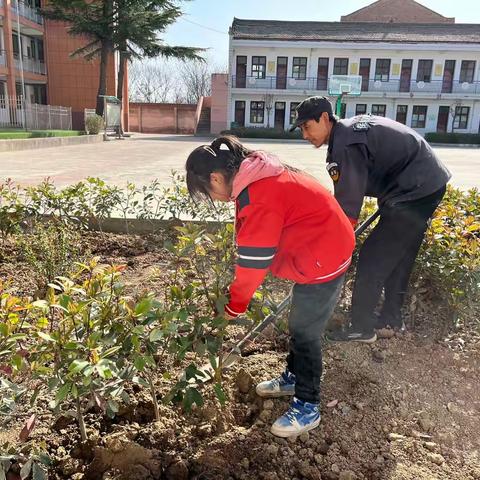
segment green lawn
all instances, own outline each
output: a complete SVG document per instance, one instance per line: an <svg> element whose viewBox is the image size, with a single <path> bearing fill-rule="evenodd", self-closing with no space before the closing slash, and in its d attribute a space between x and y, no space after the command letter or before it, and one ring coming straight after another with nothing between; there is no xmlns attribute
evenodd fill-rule
<svg viewBox="0 0 480 480"><path fill-rule="evenodd" d="M16 129L7 129L3 130L0 130L0 140L15 139L43 138L52 137L67 137L83 135L84 133L83 131L61 130L38 130L28 131Z"/></svg>

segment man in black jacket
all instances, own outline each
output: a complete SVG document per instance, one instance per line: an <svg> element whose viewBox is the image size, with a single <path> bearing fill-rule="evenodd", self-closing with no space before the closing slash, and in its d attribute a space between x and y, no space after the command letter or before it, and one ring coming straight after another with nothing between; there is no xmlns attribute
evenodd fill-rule
<svg viewBox="0 0 480 480"><path fill-rule="evenodd" d="M353 292L351 325L345 330L330 333L327 338L337 341L350 341L373 342L377 339L374 329L386 326L403 328L401 310L412 269L430 219L444 196L451 174L438 158L424 138L408 127L388 118L366 115L340 120L334 116L330 102L324 97L309 97L297 107L297 117L292 130L300 126L304 138L317 147L328 143L327 170L334 183L335 197L353 224L356 225L365 196L377 198L380 214L380 220L361 247ZM385 299L379 318L375 317L374 312L383 290Z"/></svg>

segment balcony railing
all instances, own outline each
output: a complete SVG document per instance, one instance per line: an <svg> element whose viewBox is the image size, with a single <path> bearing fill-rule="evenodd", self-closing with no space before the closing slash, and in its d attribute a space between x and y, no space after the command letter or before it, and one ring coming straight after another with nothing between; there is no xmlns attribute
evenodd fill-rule
<svg viewBox="0 0 480 480"><path fill-rule="evenodd" d="M448 93L469 95L474 94L480 94L480 82L467 82L435 80L428 82L404 79L398 79L386 81L382 81L371 79L367 82L364 82L364 88L361 93L371 92L382 93L419 93L448 94ZM271 76L263 78L258 78L251 76L234 76L231 77L231 87L236 88L270 90L274 89L291 91L302 90L319 91L324 92L328 91L328 80L315 77L308 77L304 79L299 79L291 77L283 77Z"/></svg>
<svg viewBox="0 0 480 480"><path fill-rule="evenodd" d="M19 13L19 15L32 21L38 24L43 25L43 18L40 14L37 8L32 7L28 5L23 2L16 0L12 0L12 8L15 14Z"/></svg>
<svg viewBox="0 0 480 480"><path fill-rule="evenodd" d="M15 59L15 66L17 70L21 70L22 66L24 71L35 73L35 74L46 75L46 66L44 62L39 60L23 56L21 64L19 55L14 55Z"/></svg>

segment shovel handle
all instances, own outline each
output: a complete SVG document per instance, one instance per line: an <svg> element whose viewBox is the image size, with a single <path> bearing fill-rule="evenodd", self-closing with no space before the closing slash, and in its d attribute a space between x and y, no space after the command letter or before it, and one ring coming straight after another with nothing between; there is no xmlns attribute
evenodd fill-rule
<svg viewBox="0 0 480 480"><path fill-rule="evenodd" d="M369 217L356 229L355 230L355 236L357 237L361 235L377 218L380 214L380 210L378 209Z"/></svg>

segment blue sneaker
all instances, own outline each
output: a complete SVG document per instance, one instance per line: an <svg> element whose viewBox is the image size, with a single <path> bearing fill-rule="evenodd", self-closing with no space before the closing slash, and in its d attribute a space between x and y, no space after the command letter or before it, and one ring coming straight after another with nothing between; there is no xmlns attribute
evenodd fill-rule
<svg viewBox="0 0 480 480"><path fill-rule="evenodd" d="M274 397L289 396L294 395L295 391L295 375L286 369L281 375L280 377L267 381L262 382L258 384L256 388L256 392L259 396L264 397Z"/></svg>
<svg viewBox="0 0 480 480"><path fill-rule="evenodd" d="M271 428L271 433L276 436L285 438L287 437L296 436L316 428L320 423L321 417L318 404L305 402L294 397L292 402L289 408L285 414L277 419Z"/></svg>

